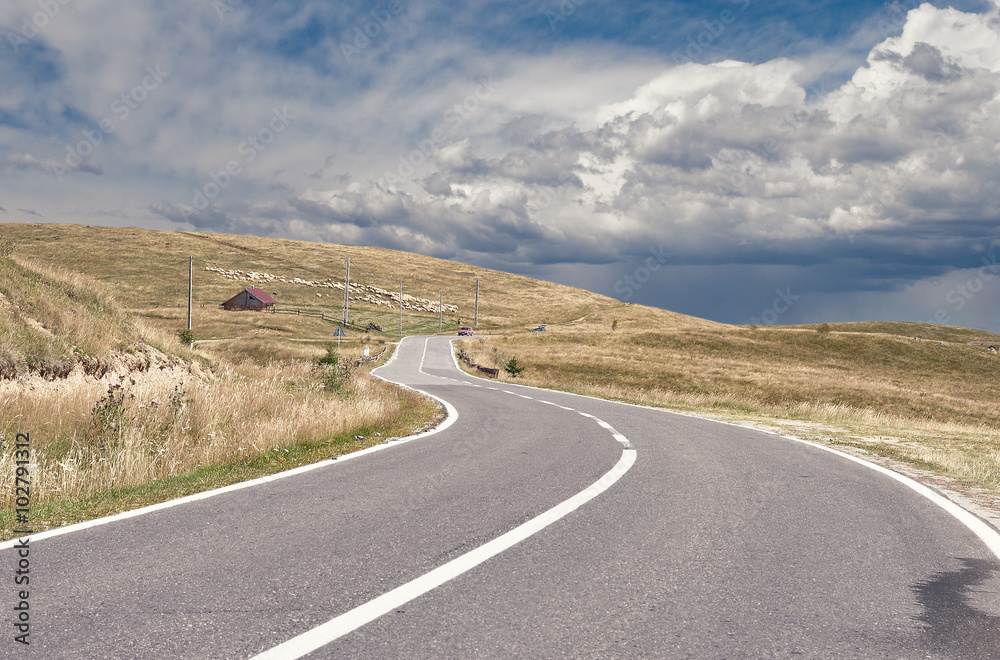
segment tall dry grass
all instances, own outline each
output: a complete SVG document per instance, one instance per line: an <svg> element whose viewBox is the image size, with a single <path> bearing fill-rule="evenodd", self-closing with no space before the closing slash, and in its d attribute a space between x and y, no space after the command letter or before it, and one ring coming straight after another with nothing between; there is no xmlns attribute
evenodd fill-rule
<svg viewBox="0 0 1000 660"><path fill-rule="evenodd" d="M33 260L21 260L15 257L0 257L0 359L14 365L20 373L51 368L57 371L63 366L71 364L78 356L105 356L113 351L127 349L141 341L141 336L131 316L119 306L108 290L78 273Z"/></svg>
<svg viewBox="0 0 1000 660"><path fill-rule="evenodd" d="M35 379L26 387L9 384L0 397L6 413L0 419L0 434L5 440L0 459L0 507L11 506L15 467L11 447L16 433L30 432L32 451L31 474L33 503L84 496L103 491L140 485L169 476L187 474L200 467L232 462L297 442L319 442L364 426L389 425L399 414L398 393L388 385L363 374L353 379L339 396L325 391L307 362L292 365L226 366L204 379L177 368L134 374L126 378L97 380L79 375L53 383ZM93 415L98 401L108 402L110 384L122 384L122 389L112 388L112 397L122 405L111 404L111 414Z"/></svg>
<svg viewBox="0 0 1000 660"><path fill-rule="evenodd" d="M987 333L914 324L853 324L845 331L774 327L756 330L732 326L658 325L614 309L613 315L549 328L545 334L522 333L460 342L476 362L493 366L513 356L525 369L518 382L633 403L663 407L772 429L791 435L853 448L920 467L1000 494L1000 383L995 376L1000 360L983 346L965 343L991 339ZM947 340L917 341L914 333L947 332Z"/></svg>

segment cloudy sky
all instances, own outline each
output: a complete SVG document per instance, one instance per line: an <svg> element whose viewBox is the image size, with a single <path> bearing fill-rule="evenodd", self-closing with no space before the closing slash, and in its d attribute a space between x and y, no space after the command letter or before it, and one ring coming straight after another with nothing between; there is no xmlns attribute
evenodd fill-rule
<svg viewBox="0 0 1000 660"><path fill-rule="evenodd" d="M188 0L4 0L0 19L0 222L61 222L239 233L398 248L571 284L619 298L731 323L782 324L858 320L933 321L1000 332L1000 9L994 0L912 3L759 0L680 1L510 0L504 2L405 0L320 1Z"/></svg>

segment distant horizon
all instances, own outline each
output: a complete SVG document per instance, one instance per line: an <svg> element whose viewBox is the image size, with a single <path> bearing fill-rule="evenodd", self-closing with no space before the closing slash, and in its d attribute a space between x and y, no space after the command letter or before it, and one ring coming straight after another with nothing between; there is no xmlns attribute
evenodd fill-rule
<svg viewBox="0 0 1000 660"><path fill-rule="evenodd" d="M734 325L788 325L869 321L928 322L1000 333L1000 151L1000 0L918 3L740 0L598 3L570 0L504 3L380 0L362 7L308 0L290 5L224 0L124 7L14 0L0 8L0 76L0 222L38 222L222 233L391 248L565 284L622 300Z"/></svg>
<svg viewBox="0 0 1000 660"><path fill-rule="evenodd" d="M910 323L915 324L928 323L972 330L978 330L1000 334L987 329L944 323L938 323L932 319L925 321L915 321L896 319L868 319L862 318L838 321L830 320L821 320L799 323L768 323L766 318L758 319L751 318L748 323L728 322L687 313L679 310L644 303L632 302L635 304L660 309L710 321L732 325L765 327L769 325L782 326L798 326L847 323ZM83 227L93 227L105 229L151 229L133 225L121 227L92 224L88 225L73 223L37 223L26 222L17 224L35 224L39 225L50 224L59 225L72 224ZM203 233L236 236L253 236L246 234L229 234L222 232L199 230L177 229L152 229L154 231ZM290 240L321 244L338 245L346 247L380 247L361 244L343 243L331 243L319 241L308 241L301 239L290 238L284 240ZM533 277L539 280L551 283L575 288L599 295L605 294L568 283L537 277ZM500 270L502 272L532 278L532 276ZM781 291L777 291L775 301L782 301ZM202 257L195 257L195 265L200 261L209 262ZM462 265L477 266L466 262L450 260ZM285 237L256 237L264 239L281 238ZM396 250L396 248L382 248L389 250ZM352 281L358 281L353 275ZM613 299L618 300L612 296L606 296ZM774 314L780 313L776 309ZM0 222L0 226L6 223ZM335 276L331 279L337 280Z"/></svg>

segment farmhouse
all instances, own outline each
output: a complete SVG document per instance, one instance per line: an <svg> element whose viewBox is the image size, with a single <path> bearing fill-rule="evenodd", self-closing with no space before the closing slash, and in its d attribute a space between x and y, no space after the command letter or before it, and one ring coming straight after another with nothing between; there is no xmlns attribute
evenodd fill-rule
<svg viewBox="0 0 1000 660"><path fill-rule="evenodd" d="M227 310L244 310L265 311L273 307L277 301L271 296L262 290L255 288L247 288L220 305Z"/></svg>

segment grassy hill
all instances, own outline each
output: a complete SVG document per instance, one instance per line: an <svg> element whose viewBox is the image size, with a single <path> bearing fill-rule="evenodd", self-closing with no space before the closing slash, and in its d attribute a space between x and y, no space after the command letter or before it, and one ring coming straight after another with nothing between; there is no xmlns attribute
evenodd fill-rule
<svg viewBox="0 0 1000 660"><path fill-rule="evenodd" d="M500 367L513 356L524 369L517 381L621 401L691 412L828 444L862 454L969 496L1000 512L1000 357L988 347L1000 348L1000 336L978 331L916 323L858 323L760 327L689 323L664 311L630 307L604 310L575 323L550 325L545 333L511 333L501 337L461 340L461 344L476 363Z"/></svg>
<svg viewBox="0 0 1000 660"><path fill-rule="evenodd" d="M70 242L48 244L66 251L28 254L9 231L0 231L0 444L0 537L9 538L16 526L14 506L14 436L25 432L31 439L31 528L37 530L99 516L274 472L366 447L428 427L439 416L437 406L412 393L368 376L369 364L351 373L315 359L326 351L320 343L274 360L267 350L262 361L255 346L212 352L192 351L178 338L170 307L136 306L134 297L141 286L133 272L129 286L115 286L116 254L104 254L105 282L76 266L101 262L76 257ZM213 309L225 331L255 333L254 314L227 314ZM156 259L150 254L146 260L155 271ZM296 334L293 323L285 333Z"/></svg>
<svg viewBox="0 0 1000 660"><path fill-rule="evenodd" d="M70 274L60 277L50 269L22 265L4 254L0 256L0 376L9 379L19 374L34 372L46 377L65 376L79 359L86 360L88 371L93 372L101 364L98 356L107 357L115 351L131 350L142 342L143 338L132 318L103 293L82 285L79 278ZM7 243L2 252L9 252L11 247Z"/></svg>
<svg viewBox="0 0 1000 660"><path fill-rule="evenodd" d="M284 278L285 282L273 280L262 283L266 291L275 294L281 308L320 312L341 319L343 304L343 289L312 287L291 282L296 278L307 281L343 283L347 256L351 257L351 281L396 293L403 279L404 295L425 299L435 306L435 311L405 310L403 333L438 331L437 303L443 291L444 304L457 306L458 312L445 311L445 327L453 331L461 323L472 323L475 311L476 279L480 279L480 329L504 329L520 324L548 323L575 319L621 303L581 290L500 272L393 250L230 235L41 224L0 224L0 234L14 245L18 257L53 264L71 264L73 269L109 286L118 300L129 310L164 328L182 328L186 323L188 256L194 256L194 334L200 339L247 335L253 329L270 336L302 339L330 337L332 324L272 315L221 313L217 306L253 281L229 279L207 268L263 273ZM351 300L350 321L363 326L372 321L382 326L387 336L398 336L398 308Z"/></svg>
<svg viewBox="0 0 1000 660"><path fill-rule="evenodd" d="M302 363L321 354L336 324L307 316L221 311L217 305L254 281L276 296L280 307L341 317L346 256L351 257L351 322L380 324L385 332L368 335L351 330L344 351L360 351L361 343L387 343L399 336L397 308L364 300L366 285L395 293L402 278L406 295L424 299L425 308L404 310L404 334L438 331L437 296L456 308L444 314L444 329L450 334L473 319L476 279L481 283L479 331L497 336L463 341L478 363L499 365L514 356L523 367L522 382L719 417L829 443L930 471L968 489L1000 493L1000 385L996 376L999 356L988 351L990 342L1000 347L1000 336L978 331L913 323L850 323L807 326L733 326L631 304L573 288L433 258L384 249L226 235L55 225L0 225L0 236L11 243L19 263L63 264L107 288L136 322L170 337L186 326L188 255L195 258L194 333L199 342L197 353L213 360L257 365ZM228 279L218 271L241 271L240 279ZM539 323L549 326L546 333L527 332Z"/></svg>

